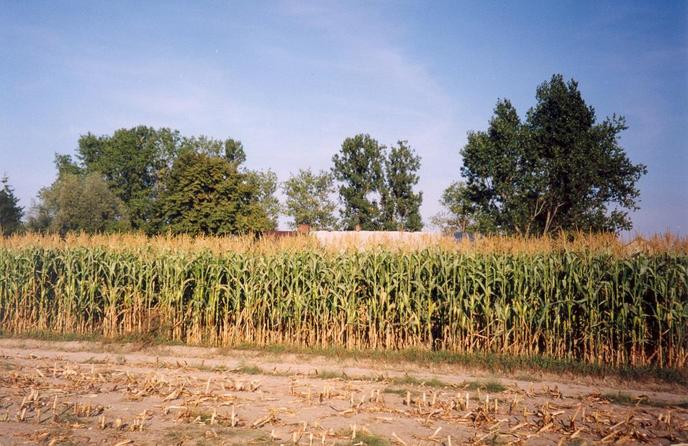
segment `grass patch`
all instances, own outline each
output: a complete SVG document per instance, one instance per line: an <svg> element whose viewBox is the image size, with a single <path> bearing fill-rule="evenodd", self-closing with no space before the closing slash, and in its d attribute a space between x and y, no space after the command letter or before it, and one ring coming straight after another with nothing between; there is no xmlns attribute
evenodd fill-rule
<svg viewBox="0 0 688 446"><path fill-rule="evenodd" d="M236 373L251 375L256 375L265 374L262 368L254 364L248 364L240 363L239 366L228 371Z"/></svg>
<svg viewBox="0 0 688 446"><path fill-rule="evenodd" d="M372 350L348 350L338 347L302 347L279 344L260 346L252 344L240 344L226 349L258 351L277 354L287 353L333 357L340 359L367 359L375 361L445 364L509 374L532 371L559 374L572 374L580 376L607 377L617 377L621 379L642 381L657 380L688 387L688 368L661 368L653 366L632 367L628 366L616 366L601 364L592 364L571 360L555 359L543 356L535 356L529 357L487 353L468 354L424 349L411 349L382 351ZM131 335L120 337L108 338L95 334L82 335L68 334L58 334L47 332L34 332L17 335L0 331L0 337L54 341L87 341L107 343L130 342L147 345L149 342L156 345L184 345L179 342L166 339L156 335ZM217 345L204 345L209 348Z"/></svg>
<svg viewBox="0 0 688 446"><path fill-rule="evenodd" d="M335 446L352 446L356 445L375 446L389 446L390 444L388 441L381 437L369 432L361 432L357 431L354 439L343 441L345 442L337 442ZM343 431L338 431L338 435L351 437L353 433L351 430L347 430Z"/></svg>
<svg viewBox="0 0 688 446"><path fill-rule="evenodd" d="M631 406L639 405L657 407L669 407L688 408L688 400L677 403L673 403L664 401L659 401L653 400L643 395L636 397L623 392L619 392L615 393L608 393L602 396L603 398L611 403L620 405Z"/></svg>
<svg viewBox="0 0 688 446"><path fill-rule="evenodd" d="M264 433L241 428L225 428L215 425L212 430L217 434L216 438L210 437L206 437L207 428L194 425L185 424L179 426L173 430L167 430L163 438L162 444L167 445L212 446L236 446L249 444L254 446L263 445L274 445L274 442Z"/></svg>
<svg viewBox="0 0 688 446"><path fill-rule="evenodd" d="M318 371L317 368L313 376L320 379L341 379L346 380L351 378L342 371L322 370Z"/></svg>
<svg viewBox="0 0 688 446"><path fill-rule="evenodd" d="M191 421L199 421L205 424L210 422L212 418L212 413L203 410L197 409L187 409L184 415Z"/></svg>
<svg viewBox="0 0 688 446"><path fill-rule="evenodd" d="M467 390L472 390L474 391L479 390L491 393L498 393L506 391L507 387L497 381L491 380L486 381L474 381L464 382L462 385L463 388Z"/></svg>
<svg viewBox="0 0 688 446"><path fill-rule="evenodd" d="M55 417L55 422L58 424L66 424L71 425L81 422L80 418L76 415L70 410L66 410L60 414Z"/></svg>
<svg viewBox="0 0 688 446"><path fill-rule="evenodd" d="M607 377L617 377L621 379L642 381L657 380L688 387L688 369L670 368L661 368L653 366L643 366L639 367L592 364L571 360L556 359L543 356L525 357L501 354L485 353L468 354L434 350L414 349L380 351L376 350L348 350L337 347L303 347L283 345L258 346L251 344L241 344L232 348L238 350L262 351L275 354L287 353L316 355L344 359L367 359L376 361L444 364L461 366L489 371L495 373L507 373L512 374L532 371L559 374L572 374L580 376Z"/></svg>
<svg viewBox="0 0 688 446"><path fill-rule="evenodd" d="M0 370L6 371L13 370L16 368L13 364L7 361L3 360L1 361L0 362Z"/></svg>
<svg viewBox="0 0 688 446"><path fill-rule="evenodd" d="M418 378L408 375L404 375L403 377L392 377L387 379L394 384L399 385L414 385L432 387L446 387L450 386L449 384L437 379L438 378L433 378L426 380L422 380Z"/></svg>
<svg viewBox="0 0 688 446"><path fill-rule="evenodd" d="M383 392L384 393L389 394L393 394L401 396L405 396L407 394L408 390L404 388L385 388Z"/></svg>
<svg viewBox="0 0 688 446"><path fill-rule="evenodd" d="M96 358L92 356L90 357L81 363L85 364L90 364L99 365L108 364L109 360L106 358L100 359L96 359Z"/></svg>
<svg viewBox="0 0 688 446"><path fill-rule="evenodd" d="M513 379L518 381L533 382L539 382L543 381L539 378L531 374L526 374L520 373L522 374L516 374L513 378Z"/></svg>
<svg viewBox="0 0 688 446"><path fill-rule="evenodd" d="M634 405L639 404L643 401L648 399L646 398L635 398L628 394L620 392L616 393L611 393L603 395L606 400L612 403L622 405Z"/></svg>
<svg viewBox="0 0 688 446"><path fill-rule="evenodd" d="M448 387L451 385L435 378L423 380L407 374L399 377L392 377L380 374L375 376L363 376L347 375L344 371L322 370L318 371L316 368L315 374L310 376L321 379L334 379L359 381L382 382L388 382L397 385L411 385L433 387Z"/></svg>
<svg viewBox="0 0 688 446"><path fill-rule="evenodd" d="M225 372L230 371L226 366L222 365L217 365L213 366L204 364L206 363L202 360L200 364L195 364L187 366L189 367L200 371L213 372ZM230 370L233 371L235 370Z"/></svg>

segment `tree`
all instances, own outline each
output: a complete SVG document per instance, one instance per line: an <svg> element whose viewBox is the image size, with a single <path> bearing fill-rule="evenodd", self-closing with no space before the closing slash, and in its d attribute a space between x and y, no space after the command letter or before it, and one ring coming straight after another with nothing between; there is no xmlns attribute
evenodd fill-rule
<svg viewBox="0 0 688 446"><path fill-rule="evenodd" d="M97 173L92 173L85 175L78 175L71 173L63 173L58 178L49 188L42 189L39 193L40 202L32 211L29 227L34 230L57 232L63 234L70 231L83 231L89 233L99 233L129 229L129 224L126 207L123 202L116 197L102 177Z"/></svg>
<svg viewBox="0 0 688 446"><path fill-rule="evenodd" d="M468 198L466 184L457 180L451 184L447 189L445 189L440 200L443 210L432 218L432 224L439 228L444 234L451 234L456 231L467 232L473 231L478 225L473 202Z"/></svg>
<svg viewBox="0 0 688 446"><path fill-rule="evenodd" d="M264 171L249 171L245 172L248 177L248 180L252 182L256 191L256 201L262 209L266 216L269 222L269 226L267 229L272 230L276 229L278 224L278 219L281 212L281 205L275 194L277 192L278 184L277 174L270 170ZM234 161L229 162L234 164Z"/></svg>
<svg viewBox="0 0 688 446"><path fill-rule="evenodd" d="M97 172L104 178L112 191L126 206L131 219L132 228L150 233L165 231L164 222L159 220L158 201L165 179L178 156L185 151L192 151L210 156L223 158L237 169L244 163L246 157L242 143L233 139L219 140L203 136L197 137L184 137L176 130L139 126L128 129L119 129L111 135L99 136L88 133L80 138L75 162L69 155L57 155L56 162L58 173L83 174Z"/></svg>
<svg viewBox="0 0 688 446"><path fill-rule="evenodd" d="M537 88L536 105L527 112L526 121L522 123L515 109L508 100L499 100L487 131L469 132L468 142L462 150L463 164L461 171L467 182L467 195L481 216L480 224L483 230L526 235L551 233L562 230L608 231L628 230L632 227L626 211L637 209L638 190L635 184L646 171L645 165L631 163L619 142L619 134L627 128L623 117L613 115L598 123L593 109L583 100L576 81L565 82L562 75L555 75Z"/></svg>
<svg viewBox="0 0 688 446"><path fill-rule="evenodd" d="M366 134L360 134L353 137L345 139L338 154L334 154L333 161L334 166L332 172L336 180L340 183L338 189L344 207L341 209L342 223L345 229L352 230L358 226L365 230L377 230L382 228L381 219L381 211L379 202L384 185L384 175L383 168L385 146L380 146L377 141Z"/></svg>
<svg viewBox="0 0 688 446"><path fill-rule="evenodd" d="M164 128L157 130L151 127L140 126L129 129L119 129L111 136L98 136L88 133L79 139L77 157L82 165L76 167L88 173L97 172L101 174L115 195L126 205L131 221L132 228L151 232L154 225L153 219L160 182L183 147L193 144L193 140L184 139L179 132Z"/></svg>
<svg viewBox="0 0 688 446"><path fill-rule="evenodd" d="M297 175L292 175L283 185L283 190L286 196L286 213L293 219L290 223L291 228L296 228L303 223L309 225L315 230L334 230L338 224L334 213L337 207L330 197L335 191L333 174L323 171L315 174L309 169L300 169Z"/></svg>
<svg viewBox="0 0 688 446"><path fill-rule="evenodd" d="M165 180L158 207L159 217L164 226L171 231L176 233L228 235L263 231L271 228L272 224L258 200L259 192L257 183L246 174L239 171L235 164L220 156L215 156L186 149L177 158Z"/></svg>
<svg viewBox="0 0 688 446"><path fill-rule="evenodd" d="M58 177L64 174L80 175L84 173L83 168L77 164L70 155L60 154L56 153L54 163L57 169L58 173Z"/></svg>
<svg viewBox="0 0 688 446"><path fill-rule="evenodd" d="M2 187L0 190L0 235L7 236L20 230L22 225L21 221L23 214L23 208L19 206L19 199L15 196L13 188L9 184L8 179L5 175L0 181Z"/></svg>
<svg viewBox="0 0 688 446"><path fill-rule="evenodd" d="M202 136L198 137L183 138L182 146L186 149L194 150L194 151L207 154L211 156L221 156L238 168L246 161L246 156L243 145L240 141L232 139L220 140Z"/></svg>
<svg viewBox="0 0 688 446"><path fill-rule="evenodd" d="M238 167L243 164L246 160L246 156L245 151L243 145L239 140L235 140L230 138L224 141L224 155L227 160L231 163Z"/></svg>
<svg viewBox="0 0 688 446"><path fill-rule="evenodd" d="M383 225L386 230L397 230L418 231L422 229L423 225L420 213L420 206L422 202L422 192L414 192L413 188L419 181L418 171L420 167L420 158L409 146L407 141L398 141L397 146L392 147L384 163L385 171L385 183L382 191Z"/></svg>

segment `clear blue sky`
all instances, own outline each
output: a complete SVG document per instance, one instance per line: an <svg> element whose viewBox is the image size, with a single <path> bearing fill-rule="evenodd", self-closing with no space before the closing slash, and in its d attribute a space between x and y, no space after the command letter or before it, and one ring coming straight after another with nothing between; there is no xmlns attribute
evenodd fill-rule
<svg viewBox="0 0 688 446"><path fill-rule="evenodd" d="M649 174L640 181L642 210L633 215L635 230L646 233L670 230L688 235L688 2L571 2L347 1L142 2L138 1L0 1L0 175L5 173L27 209L40 187L49 185L54 178L53 153L73 153L79 136L87 132L110 134L116 129L140 124L177 128L184 134L239 138L246 145L249 168L272 168L283 181L300 167L326 168L345 137L365 131L387 145L406 138L423 158L420 188L424 193L423 215L426 221L438 210L441 191L459 175L460 155L468 130L485 128L497 98L510 98L522 115L534 102L535 87L556 72L579 81L584 96L601 118L614 112L625 115L630 127L621 140L632 161L648 164Z"/></svg>

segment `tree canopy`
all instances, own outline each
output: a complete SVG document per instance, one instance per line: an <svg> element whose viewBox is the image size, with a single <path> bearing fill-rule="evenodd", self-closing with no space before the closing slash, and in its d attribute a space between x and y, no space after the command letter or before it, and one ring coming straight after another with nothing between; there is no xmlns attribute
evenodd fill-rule
<svg viewBox="0 0 688 446"><path fill-rule="evenodd" d="M381 229L381 211L380 207L381 193L384 186L384 173L383 169L384 157L384 147L367 134L359 134L344 140L339 153L335 154L333 158L333 174L336 180L340 182L338 189L343 206L341 210L341 223L345 229L352 230L358 227L364 230L376 230Z"/></svg>
<svg viewBox="0 0 688 446"><path fill-rule="evenodd" d="M182 136L177 130L140 126L100 136L89 133L79 138L76 156L56 154L57 180L39 193L40 203L31 210L30 228L46 230L82 230L93 232L129 228L151 234L169 231L196 234L232 234L276 229L280 214L285 212L292 218L291 227L306 223L316 229L421 230L423 226L420 212L423 196L417 189L421 159L405 140L388 148L366 133L346 138L332 160L331 172L301 170L281 185L287 198L284 208L276 196L280 183L272 170L256 171L245 169L246 153L240 140ZM526 235L547 234L562 230L617 231L632 228L628 212L637 209L639 194L636 184L647 168L631 162L620 143L620 134L627 128L624 118L615 114L598 122L594 108L586 104L575 81L556 75L536 88L536 103L522 118L508 99L499 99L486 130L470 132L461 153L463 158L462 175L465 181L452 183L442 194L443 213L433 218L433 223L447 231L454 230ZM5 178L0 195L0 215L3 232L16 230L21 223L21 210ZM338 192L340 221L333 215L338 206L329 197ZM88 210L97 215L89 220Z"/></svg>
<svg viewBox="0 0 688 446"><path fill-rule="evenodd" d="M258 184L245 173L240 172L234 164L223 157L187 150L176 159L165 181L159 203L159 217L164 229L177 233L187 233L197 235L217 234L222 235L245 233L270 229L273 225L258 200L259 192Z"/></svg>
<svg viewBox="0 0 688 446"><path fill-rule="evenodd" d="M565 81L562 75L554 75L551 80L540 85L536 93L537 104L527 112L525 122L521 122L516 110L508 100L499 100L487 130L468 133L468 142L461 152L463 159L462 173L466 180L466 194L481 217L479 221L482 230L526 235L551 233L562 230L610 231L626 230L632 227L627 211L637 209L638 190L635 183L647 171L644 165L631 163L619 142L619 134L627 128L623 117L614 115L598 122L593 108L585 103L575 80Z"/></svg>
<svg viewBox="0 0 688 446"><path fill-rule="evenodd" d="M436 215L432 217L432 224L437 227L445 234L450 234L456 231L467 232L475 231L479 225L473 202L468 197L465 182L457 181L451 184L443 193L440 200L443 209Z"/></svg>
<svg viewBox="0 0 688 446"><path fill-rule="evenodd" d="M130 229L126 206L109 188L107 182L96 172L83 175L68 173L62 173L50 187L42 189L39 193L40 202L33 210L28 226L33 230L63 233L70 231L83 231L89 233L98 233Z"/></svg>
<svg viewBox="0 0 688 446"><path fill-rule="evenodd" d="M422 229L423 225L420 213L420 206L422 202L422 192L414 192L413 188L417 185L419 180L418 171L420 167L420 158L409 145L407 141L398 141L397 145L392 147L384 163L385 171L385 181L382 193L383 209L383 224L385 229L392 230L418 231Z"/></svg>
<svg viewBox="0 0 688 446"><path fill-rule="evenodd" d="M284 182L283 189L286 196L285 211L292 219L289 226L296 228L303 223L309 225L316 230L334 230L337 225L337 220L334 214L337 207L330 197L335 193L333 174L323 171L314 174L310 169L301 169L296 175L292 175L288 180Z"/></svg>
<svg viewBox="0 0 688 446"><path fill-rule="evenodd" d="M344 140L339 153L334 156L332 173L339 183L338 190L343 206L341 210L341 223L344 229L352 230L359 226L364 230L420 230L423 226L419 210L422 200L422 193L413 190L419 179L417 172L420 167L420 159L405 141L400 141L388 152L386 146L380 144L368 134L359 134Z"/></svg>
<svg viewBox="0 0 688 446"><path fill-rule="evenodd" d="M252 183L256 191L255 199L267 218L269 224L265 229L270 230L277 229L279 216L281 212L282 207L276 195L278 187L278 179L276 173L271 170L263 171L246 171L247 180Z"/></svg>
<svg viewBox="0 0 688 446"><path fill-rule="evenodd" d="M5 236L16 232L23 226L21 221L23 214L23 208L19 206L19 199L15 196L13 188L9 184L7 177L3 177L0 181L1 186L0 191L0 234Z"/></svg>
<svg viewBox="0 0 688 446"><path fill-rule="evenodd" d="M87 173L99 172L106 181L112 191L126 206L133 229L151 232L158 190L157 186L160 182L183 146L193 142L183 138L178 131L163 128L157 130L151 127L139 126L129 129L118 129L111 135L97 136L89 133L79 138L77 153L77 158L81 165L75 166Z"/></svg>
<svg viewBox="0 0 688 446"><path fill-rule="evenodd" d="M104 180L109 190L123 206L131 228L151 234L168 231L184 232L186 227L191 233L229 233L275 229L280 209L278 201L274 195L277 188L277 177L272 171L252 172L241 167L247 158L242 142L230 138L221 140L200 136L184 137L176 130L139 126L128 129L119 129L111 135L97 136L89 133L80 137L75 159L68 155L57 154L55 162L59 179L71 176L83 177L93 174ZM42 228L52 228L55 209L52 186L39 196L41 202L34 213L31 225ZM208 199L194 206L188 199L190 190L208 194L208 188L213 190ZM213 220L206 223L199 222L210 203L222 204L219 208L207 215ZM230 200L236 200L229 215L224 219L218 214L228 210ZM220 200L219 190L232 190L232 194ZM263 210L256 213L247 210L255 205ZM188 188L186 197L182 197L182 187ZM202 179L202 171L213 175ZM65 182L75 182L74 178L69 177ZM258 226L251 228L245 225L254 223ZM248 208L246 203L250 200L255 200ZM52 198L52 203L43 202Z"/></svg>

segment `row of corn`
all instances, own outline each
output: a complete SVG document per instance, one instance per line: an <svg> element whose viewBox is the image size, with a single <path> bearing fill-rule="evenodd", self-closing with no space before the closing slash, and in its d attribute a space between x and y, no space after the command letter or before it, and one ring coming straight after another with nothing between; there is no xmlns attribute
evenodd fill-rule
<svg viewBox="0 0 688 446"><path fill-rule="evenodd" d="M332 346L353 349L388 349L423 348L465 353L496 353L520 356L540 356L616 365L656 365L662 367L685 367L688 356L688 255L678 253L643 253L626 256L566 250L537 253L498 253L462 252L434 247L408 252L377 249L362 251L333 252L308 247L295 250L214 252L206 251L171 252L97 247L0 247L0 327L5 334L42 333L112 336L153 334L162 339L221 346L283 344L302 346Z"/></svg>

